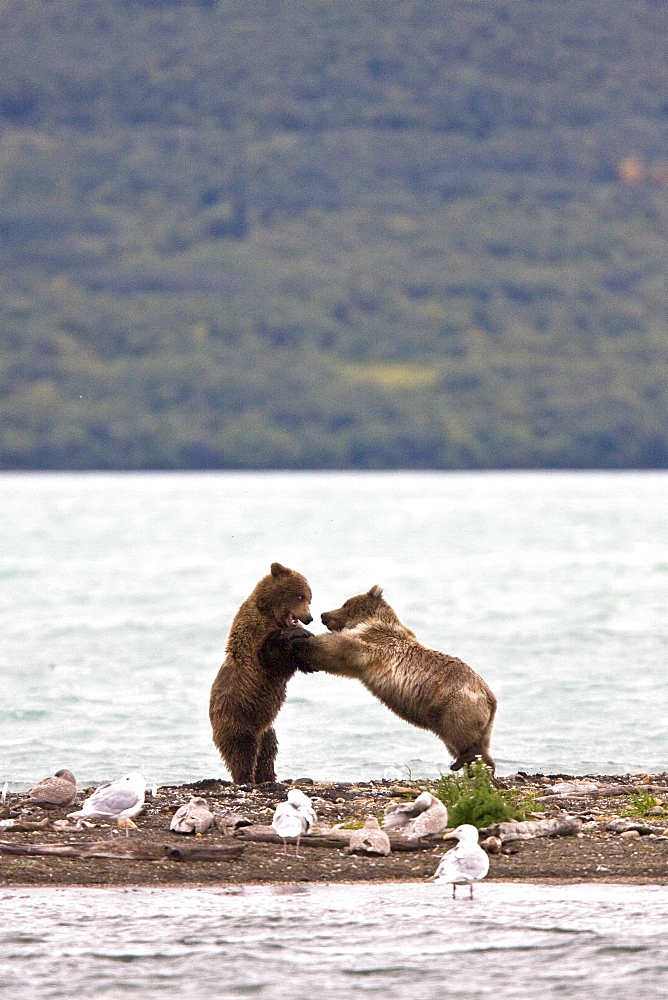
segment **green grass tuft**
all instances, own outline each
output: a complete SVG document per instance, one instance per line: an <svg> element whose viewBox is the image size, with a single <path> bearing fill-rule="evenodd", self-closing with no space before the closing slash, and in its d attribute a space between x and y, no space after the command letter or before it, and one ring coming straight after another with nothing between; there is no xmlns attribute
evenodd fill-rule
<svg viewBox="0 0 668 1000"><path fill-rule="evenodd" d="M448 823L452 828L465 823L481 828L500 822L525 819L525 812L517 806L511 792L499 789L494 785L491 773L481 759L477 758L472 764L453 775L441 775L440 779L429 787L430 791L445 804L448 810Z"/></svg>
<svg viewBox="0 0 668 1000"><path fill-rule="evenodd" d="M639 791L630 793L629 797L630 801L628 808L625 811L625 815L630 816L636 815L647 816L653 808L660 804L658 799L651 793L640 789Z"/></svg>

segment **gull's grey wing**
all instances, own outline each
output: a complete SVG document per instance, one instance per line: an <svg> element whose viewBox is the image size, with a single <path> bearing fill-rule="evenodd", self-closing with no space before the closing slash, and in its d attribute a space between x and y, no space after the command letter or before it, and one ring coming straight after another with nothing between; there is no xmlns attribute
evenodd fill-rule
<svg viewBox="0 0 668 1000"><path fill-rule="evenodd" d="M114 787L110 786L98 788L88 801L88 809L94 807L95 810L115 815L138 804L142 798L129 788Z"/></svg>
<svg viewBox="0 0 668 1000"><path fill-rule="evenodd" d="M470 878L479 878L486 873L489 866L489 862L486 857L476 854L467 854L462 858L458 858L457 862L457 866L462 873Z"/></svg>
<svg viewBox="0 0 668 1000"><path fill-rule="evenodd" d="M457 848L452 848L443 855L435 872L433 877L441 876L450 871L453 863L453 859Z"/></svg>
<svg viewBox="0 0 668 1000"><path fill-rule="evenodd" d="M467 878L472 879L478 879L483 877L487 872L489 868L489 860L487 856L484 852L463 852L454 859L456 869Z"/></svg>

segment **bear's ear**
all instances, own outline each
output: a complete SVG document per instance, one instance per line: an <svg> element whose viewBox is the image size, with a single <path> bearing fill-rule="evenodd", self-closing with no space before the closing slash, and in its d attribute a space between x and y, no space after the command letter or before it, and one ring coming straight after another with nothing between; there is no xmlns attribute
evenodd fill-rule
<svg viewBox="0 0 668 1000"><path fill-rule="evenodd" d="M368 596L375 598L381 598L383 593L382 588L378 585L373 585L368 592Z"/></svg>
<svg viewBox="0 0 668 1000"><path fill-rule="evenodd" d="M271 563L271 575L274 577L279 577L285 575L290 575L291 571L287 568L277 562Z"/></svg>

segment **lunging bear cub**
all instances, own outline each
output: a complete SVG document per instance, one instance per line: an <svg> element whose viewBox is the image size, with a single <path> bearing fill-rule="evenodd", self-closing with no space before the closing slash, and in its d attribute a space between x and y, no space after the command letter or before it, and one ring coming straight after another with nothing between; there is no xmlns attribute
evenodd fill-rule
<svg viewBox="0 0 668 1000"><path fill-rule="evenodd" d="M295 638L290 644L300 669L316 670L359 679L377 698L398 715L412 724L436 733L454 758L451 769L456 771L479 756L493 769L495 764L489 753L490 738L497 704L495 696L482 678L461 660L426 647L419 642L413 632L401 623L395 612L383 598L381 588L375 585L367 593L349 598L339 609L321 614L321 620L330 632L310 637Z"/></svg>
<svg viewBox="0 0 668 1000"><path fill-rule="evenodd" d="M307 638L311 634L300 627L299 622L307 624L313 620L310 612L311 590L305 576L274 561L269 575L262 578L239 609L232 623L227 641L225 659L212 685L209 712L214 741L236 784L247 784L275 781L274 763L278 746L273 723L285 699L287 683L298 667L284 638L297 635ZM303 669L310 672L307 664Z"/></svg>

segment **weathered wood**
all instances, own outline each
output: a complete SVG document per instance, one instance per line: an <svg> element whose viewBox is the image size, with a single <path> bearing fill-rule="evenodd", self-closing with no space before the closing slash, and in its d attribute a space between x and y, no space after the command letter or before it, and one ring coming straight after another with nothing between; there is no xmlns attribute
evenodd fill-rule
<svg viewBox="0 0 668 1000"><path fill-rule="evenodd" d="M654 834L662 835L666 825L653 825L642 820L634 820L630 818L619 817L607 823L605 829L619 834L633 830L643 835Z"/></svg>
<svg viewBox="0 0 668 1000"><path fill-rule="evenodd" d="M495 836L499 838L502 842L531 839L542 837L571 836L576 835L582 830L582 820L574 816L564 815L564 816L546 820L517 822L502 822L479 831L481 837Z"/></svg>
<svg viewBox="0 0 668 1000"><path fill-rule="evenodd" d="M123 860L158 860L164 857L163 846L149 843L143 845L131 842L127 844L120 841L107 841L87 843L53 844L10 844L6 842L0 842L0 853L25 856L54 856L77 859L84 859L98 857L113 858Z"/></svg>
<svg viewBox="0 0 668 1000"><path fill-rule="evenodd" d="M335 848L348 848L352 830L330 828L327 833L311 833L301 838L299 846ZM235 839L252 842L282 845L283 841L269 826L256 825L248 827L243 827L234 832ZM443 838L418 839L410 838L388 832L392 851L404 852L423 850L433 847L435 842L439 842Z"/></svg>
<svg viewBox="0 0 668 1000"><path fill-rule="evenodd" d="M46 829L50 824L52 820L48 817L44 817L41 821L36 821L24 820L20 818L13 818L0 820L0 831L5 832L10 830L21 832L28 832Z"/></svg>
<svg viewBox="0 0 668 1000"><path fill-rule="evenodd" d="M27 856L57 855L65 857L79 857L80 853L76 852L72 847L64 845L57 845L11 844L0 840L0 854Z"/></svg>
<svg viewBox="0 0 668 1000"><path fill-rule="evenodd" d="M153 842L143 844L110 840L101 842L68 844L11 844L0 840L0 853L9 855L32 856L52 856L83 860L91 858L107 858L119 860L150 861L169 859L177 861L230 861L240 856L245 850L245 845L241 844L226 846L218 845L204 846L196 845L181 847Z"/></svg>
<svg viewBox="0 0 668 1000"><path fill-rule="evenodd" d="M654 793L661 792L665 793L668 789L664 786L647 784L643 785L626 785L610 783L600 785L595 789L586 791L582 790L576 790L561 792L556 792L534 798L536 802L554 803L560 800L570 799L609 797L637 794L643 792Z"/></svg>
<svg viewBox="0 0 668 1000"><path fill-rule="evenodd" d="M246 851L245 843L231 846L211 845L204 846L196 845L172 846L167 844L164 848L165 856L175 861L233 861Z"/></svg>

